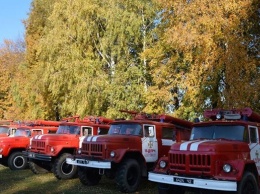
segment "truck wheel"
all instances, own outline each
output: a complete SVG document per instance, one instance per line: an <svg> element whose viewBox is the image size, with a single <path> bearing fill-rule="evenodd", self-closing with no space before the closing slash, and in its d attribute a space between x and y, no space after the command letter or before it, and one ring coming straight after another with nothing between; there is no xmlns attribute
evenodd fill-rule
<svg viewBox="0 0 260 194"><path fill-rule="evenodd" d="M181 187L167 184L159 183L158 186L158 194L185 194L185 189L184 191Z"/></svg>
<svg viewBox="0 0 260 194"><path fill-rule="evenodd" d="M29 161L29 167L31 171L35 174L42 174L50 172L49 171L49 170L46 169L42 167L36 163L32 161Z"/></svg>
<svg viewBox="0 0 260 194"><path fill-rule="evenodd" d="M27 158L23 156L22 152L15 152L11 154L8 159L8 165L11 170L21 170L27 168L28 166Z"/></svg>
<svg viewBox="0 0 260 194"><path fill-rule="evenodd" d="M124 161L119 167L116 174L116 181L118 189L122 192L132 192L136 191L140 183L141 179L141 170L139 164L136 160L132 159L128 159Z"/></svg>
<svg viewBox="0 0 260 194"><path fill-rule="evenodd" d="M241 181L238 184L238 189L237 194L258 194L258 186L255 176L254 177L253 173L249 172L245 172L243 176Z"/></svg>
<svg viewBox="0 0 260 194"><path fill-rule="evenodd" d="M81 183L85 185L90 186L97 185L101 179L101 175L99 173L98 169L94 168L82 167L78 167L78 176L80 180Z"/></svg>
<svg viewBox="0 0 260 194"><path fill-rule="evenodd" d="M66 158L70 156L71 156L71 154L65 153L60 156L60 157L55 160L53 168L53 172L57 179L70 179L75 178L75 177L77 174L77 166L71 165L66 163Z"/></svg>

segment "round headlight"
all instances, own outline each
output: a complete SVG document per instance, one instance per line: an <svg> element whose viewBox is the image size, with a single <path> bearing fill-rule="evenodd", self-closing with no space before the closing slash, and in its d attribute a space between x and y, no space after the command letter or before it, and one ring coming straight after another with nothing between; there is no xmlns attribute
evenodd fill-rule
<svg viewBox="0 0 260 194"><path fill-rule="evenodd" d="M165 168L167 164L165 161L161 160L159 164L160 168Z"/></svg>
<svg viewBox="0 0 260 194"><path fill-rule="evenodd" d="M223 167L224 172L228 173L231 172L232 168L230 164L224 164Z"/></svg>
<svg viewBox="0 0 260 194"><path fill-rule="evenodd" d="M112 158L116 156L114 155L116 155L114 151L112 151L111 150L110 155Z"/></svg>
<svg viewBox="0 0 260 194"><path fill-rule="evenodd" d="M81 154L82 152L81 148L80 148L77 150L78 154Z"/></svg>
<svg viewBox="0 0 260 194"><path fill-rule="evenodd" d="M53 152L55 151L54 147L51 147L50 151Z"/></svg>

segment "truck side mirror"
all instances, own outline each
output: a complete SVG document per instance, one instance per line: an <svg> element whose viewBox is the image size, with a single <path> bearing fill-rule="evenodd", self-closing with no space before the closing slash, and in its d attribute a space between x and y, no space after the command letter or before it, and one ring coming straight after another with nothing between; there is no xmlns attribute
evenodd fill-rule
<svg viewBox="0 0 260 194"><path fill-rule="evenodd" d="M153 127L149 127L149 137L153 137L154 135L154 128Z"/></svg>

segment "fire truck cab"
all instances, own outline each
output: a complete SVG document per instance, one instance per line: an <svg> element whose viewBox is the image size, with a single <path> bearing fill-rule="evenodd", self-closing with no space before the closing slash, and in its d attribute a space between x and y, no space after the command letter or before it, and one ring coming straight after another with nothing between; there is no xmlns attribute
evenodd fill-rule
<svg viewBox="0 0 260 194"><path fill-rule="evenodd" d="M17 127L21 126L21 122L17 121L9 120L1 120L0 123L0 137L6 137L10 136L10 137L14 136L15 132L17 128Z"/></svg>
<svg viewBox="0 0 260 194"><path fill-rule="evenodd" d="M0 137L6 137L11 136L9 137L14 136L16 130L19 125L0 125Z"/></svg>
<svg viewBox="0 0 260 194"><path fill-rule="evenodd" d="M93 185L97 185L101 179L102 175L112 179L115 179L119 190L122 192L132 192L136 191L141 181L141 177L147 177L148 170L152 168L158 159L162 156L168 153L170 147L174 141L188 140L191 130L192 122L186 121L165 115L151 115L144 113L133 112L135 115L133 119L129 120L119 120L112 122L109 130L108 135L88 137L83 140L81 149L79 149L77 154L67 158L65 162L79 167L78 175L81 183L88 186Z"/></svg>
<svg viewBox="0 0 260 194"><path fill-rule="evenodd" d="M174 143L169 151L168 156L160 158L154 170L149 172L148 179L158 183L159 193L172 193L181 194L188 190L198 190L202 193L219 193L232 191L238 194L258 194L259 188L260 160L260 147L259 143L260 121L260 116L249 108L239 109L223 110L219 109L207 110L204 113L204 117L210 120L209 121L194 123L190 137L190 141Z"/></svg>

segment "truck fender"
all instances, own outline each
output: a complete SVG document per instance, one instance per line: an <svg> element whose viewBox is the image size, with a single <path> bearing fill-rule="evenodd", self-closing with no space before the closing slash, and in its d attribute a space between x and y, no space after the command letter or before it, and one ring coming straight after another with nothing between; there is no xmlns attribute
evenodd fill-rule
<svg viewBox="0 0 260 194"><path fill-rule="evenodd" d="M243 171L243 172L248 171L252 172L255 176L258 184L259 186L259 180L258 171L254 161L252 160L250 160L250 162L245 164ZM240 181L242 178L241 176L241 178Z"/></svg>
<svg viewBox="0 0 260 194"><path fill-rule="evenodd" d="M116 157L114 161L115 163L119 163L124 159L129 156L130 158L130 156L135 158L139 158L140 161L140 158L143 162L144 160L144 165L145 163L145 159L142 154L141 154L139 150L130 149L132 150L124 149L117 149L116 151L115 149L116 155Z"/></svg>
<svg viewBox="0 0 260 194"><path fill-rule="evenodd" d="M249 160L237 160L233 161L227 161L226 163L230 164L232 167L232 173L228 174L225 175L225 177L229 176L230 179L233 179L237 181L241 181L243 177L243 175L245 171L249 171L256 175L258 174L256 166L254 162L255 161ZM221 178L221 176L217 176L214 178ZM258 176L255 177L258 178Z"/></svg>

